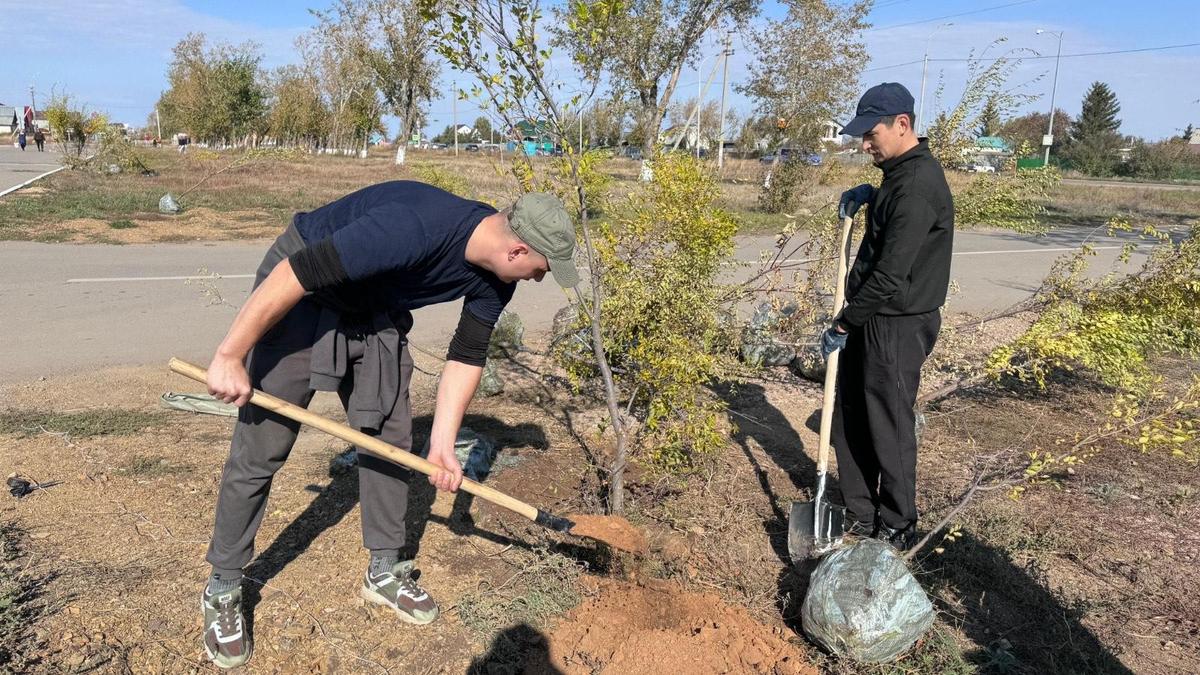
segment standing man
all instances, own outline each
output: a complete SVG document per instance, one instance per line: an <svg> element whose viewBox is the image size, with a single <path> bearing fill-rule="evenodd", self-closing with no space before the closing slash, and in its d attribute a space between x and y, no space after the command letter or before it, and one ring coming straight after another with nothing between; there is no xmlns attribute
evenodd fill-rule
<svg viewBox="0 0 1200 675"><path fill-rule="evenodd" d="M45 135L43 130L39 127L34 131L34 140L36 145L39 152L43 152L44 150Z"/></svg>
<svg viewBox="0 0 1200 675"><path fill-rule="evenodd" d="M917 541L915 404L922 365L934 347L941 324L940 310L946 299L950 271L954 217L953 201L941 165L930 153L927 140L916 137L912 95L899 83L883 83L868 90L859 101L855 117L841 133L862 138L862 147L884 174L879 189L865 183L842 194L838 214L852 217L861 205L868 205L866 230L847 282L847 304L821 338L824 356L842 348L832 438L838 460L839 482L845 503L850 532L886 540L903 551Z"/></svg>
<svg viewBox="0 0 1200 675"><path fill-rule="evenodd" d="M205 651L219 668L243 665L252 653L241 605L242 568L249 563L274 473L283 465L295 441L300 424L247 403L254 387L304 407L318 390L338 392L352 427L407 450L411 449L410 381L413 365L405 337L413 322L411 309L465 298L438 388L428 459L444 469L428 479L440 490L455 492L463 479L453 446L465 411L479 383L493 326L521 280L541 281L548 271L563 288L579 282L573 258L576 237L572 222L558 199L546 194L526 194L505 212L418 182L396 181L368 187L308 213L299 213L267 253L258 270L254 291L238 314L208 368L208 389L218 399L241 406L220 488L213 535L206 558L214 568L202 595ZM413 576L413 562L398 558L404 546L409 470L362 452L358 457L363 543L370 552L370 563L361 583L360 596L373 603L389 607L404 621L423 625L436 619L439 607Z"/></svg>

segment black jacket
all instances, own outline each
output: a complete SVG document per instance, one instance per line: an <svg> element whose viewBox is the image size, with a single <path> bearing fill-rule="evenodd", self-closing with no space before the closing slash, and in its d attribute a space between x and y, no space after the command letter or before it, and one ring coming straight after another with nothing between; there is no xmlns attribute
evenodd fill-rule
<svg viewBox="0 0 1200 675"><path fill-rule="evenodd" d="M929 151L927 141L921 140L916 148L882 163L883 180L868 211L867 229L849 276L846 295L848 303L837 320L845 327L861 327L874 315L912 315L939 309L945 302L949 281L954 223L953 201L942 167Z"/></svg>

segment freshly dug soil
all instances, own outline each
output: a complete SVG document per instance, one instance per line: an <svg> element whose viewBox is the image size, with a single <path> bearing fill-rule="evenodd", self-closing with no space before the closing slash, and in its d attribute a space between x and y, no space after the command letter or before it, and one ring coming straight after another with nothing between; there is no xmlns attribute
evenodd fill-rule
<svg viewBox="0 0 1200 675"><path fill-rule="evenodd" d="M613 547L634 553L641 554L647 552L647 542L644 534L621 516L608 516L572 514L568 517L574 524L570 531L574 535L594 539L608 544Z"/></svg>
<svg viewBox="0 0 1200 675"><path fill-rule="evenodd" d="M608 673L766 673L774 675L814 675L818 672L806 659L802 648L787 639L792 634L781 626L766 626L754 620L745 609L728 606L715 596L688 592L669 582L658 581L636 584L605 579L594 580L596 592L552 631L548 640L548 651L534 656L527 665L527 672L579 674Z"/></svg>

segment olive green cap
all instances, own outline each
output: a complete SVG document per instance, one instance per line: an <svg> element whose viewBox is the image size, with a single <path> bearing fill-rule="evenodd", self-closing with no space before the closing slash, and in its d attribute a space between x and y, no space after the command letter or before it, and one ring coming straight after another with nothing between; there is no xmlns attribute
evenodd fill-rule
<svg viewBox="0 0 1200 675"><path fill-rule="evenodd" d="M510 227L519 238L547 258L551 272L556 282L564 288L574 288L579 282L580 278L574 262L576 235L574 224L560 200L551 194L541 193L530 193L522 196L510 210L508 217Z"/></svg>

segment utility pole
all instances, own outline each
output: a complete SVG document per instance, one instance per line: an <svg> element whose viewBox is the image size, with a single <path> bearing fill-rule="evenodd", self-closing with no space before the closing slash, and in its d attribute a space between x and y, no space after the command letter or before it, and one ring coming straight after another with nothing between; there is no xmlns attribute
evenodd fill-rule
<svg viewBox="0 0 1200 675"><path fill-rule="evenodd" d="M928 129L924 114L924 105L928 63L929 57L929 45L932 38L937 31L943 28L953 26L953 22L939 24L929 35L927 38L923 60L922 78L919 110L917 126L921 128Z"/></svg>
<svg viewBox="0 0 1200 675"><path fill-rule="evenodd" d="M1048 131L1044 140L1045 149L1044 162L1043 166L1048 166L1051 147L1053 143L1053 129L1055 113L1054 105L1059 64L1061 53L1061 48L1063 36L1063 32L1045 31L1039 28L1035 33L1040 34L1047 32L1058 37L1058 43L1050 104Z"/></svg>
<svg viewBox="0 0 1200 675"><path fill-rule="evenodd" d="M155 109L156 123L156 127L157 131L156 136L157 139L161 140L162 136L161 131L161 120L158 106L156 104Z"/></svg>
<svg viewBox="0 0 1200 675"><path fill-rule="evenodd" d="M696 127L695 157L699 160L700 154L701 118L701 109L704 92L701 77L701 71L700 64L698 61L697 68L697 76L698 80L697 84L698 90L698 94L696 102Z"/></svg>
<svg viewBox="0 0 1200 675"><path fill-rule="evenodd" d="M723 167L725 117L726 111L726 101L728 85L728 61L733 52L731 48L729 33L726 33L724 41L724 66L722 88L722 94L720 108L720 125L718 133L718 171Z"/></svg>
<svg viewBox="0 0 1200 675"><path fill-rule="evenodd" d="M578 111L579 119L579 150L580 157L584 153L583 134L583 120L584 110L582 105Z"/></svg>
<svg viewBox="0 0 1200 675"><path fill-rule="evenodd" d="M457 113L457 102L458 94L456 80L453 84L453 93L452 108L454 132L454 153L457 158L459 151Z"/></svg>
<svg viewBox="0 0 1200 675"><path fill-rule="evenodd" d="M670 151L676 151L683 140L694 119L698 122L699 112L699 108L697 105L691 112L685 124L682 132L678 134L674 143ZM715 59L712 68L706 81L704 82L702 91L707 91L715 75L719 65Z"/></svg>

